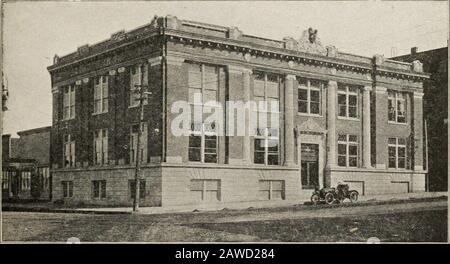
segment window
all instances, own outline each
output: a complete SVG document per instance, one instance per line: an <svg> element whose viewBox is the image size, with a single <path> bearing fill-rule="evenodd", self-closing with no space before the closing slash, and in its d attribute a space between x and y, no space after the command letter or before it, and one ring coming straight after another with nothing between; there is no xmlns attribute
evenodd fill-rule
<svg viewBox="0 0 450 264"><path fill-rule="evenodd" d="M64 198L69 198L73 197L73 181L62 181L63 195Z"/></svg>
<svg viewBox="0 0 450 264"><path fill-rule="evenodd" d="M338 166L347 167L358 167L358 136L354 135L350 135L346 134L347 135L338 135Z"/></svg>
<svg viewBox="0 0 450 264"><path fill-rule="evenodd" d="M391 122L402 123L406 123L406 97L405 93L404 93L389 91L388 94L388 120Z"/></svg>
<svg viewBox="0 0 450 264"><path fill-rule="evenodd" d="M21 190L30 190L31 186L31 172L29 171L22 171L21 174L21 180L20 178L21 184Z"/></svg>
<svg viewBox="0 0 450 264"><path fill-rule="evenodd" d="M99 129L94 132L94 164L98 165L107 164L108 164L108 130L106 129Z"/></svg>
<svg viewBox="0 0 450 264"><path fill-rule="evenodd" d="M190 131L188 152L189 161L201 162L206 163L217 163L217 129L215 123L208 124L198 123L192 123Z"/></svg>
<svg viewBox="0 0 450 264"><path fill-rule="evenodd" d="M64 135L64 167L71 167L75 166L75 141L72 139L70 134L66 134L68 135Z"/></svg>
<svg viewBox="0 0 450 264"><path fill-rule="evenodd" d="M191 104L195 103L199 103L204 104L209 101L218 102L219 78L219 67L209 65L193 63L189 63L188 74L189 100ZM194 102L195 95L199 96L200 102Z"/></svg>
<svg viewBox="0 0 450 264"><path fill-rule="evenodd" d="M145 64L142 69L141 65L135 65L131 67L130 72L130 100L129 105L130 107L134 107L139 105L140 91L141 80L143 79L143 81L142 85L148 85L148 66L149 65ZM148 103L145 99L144 104Z"/></svg>
<svg viewBox="0 0 450 264"><path fill-rule="evenodd" d="M258 128L254 140L254 163L256 164L275 165L279 165L279 144L278 129L264 128Z"/></svg>
<svg viewBox="0 0 450 264"><path fill-rule="evenodd" d="M144 180L140 180L139 193L139 198L141 199L145 199L145 198L146 190L145 192L146 185L146 181ZM135 180L129 180L129 187L130 199L134 199L135 193Z"/></svg>
<svg viewBox="0 0 450 264"><path fill-rule="evenodd" d="M266 111L274 110L275 112L279 111L279 89L282 81L279 75L273 74L268 74L260 72L256 72L253 74L254 78L254 87L253 96L255 101L258 102L262 101L266 101L272 105L266 106L270 108ZM278 109L272 109L276 107L274 106L278 106ZM276 104L271 104L272 102L276 102Z"/></svg>
<svg viewBox="0 0 450 264"><path fill-rule="evenodd" d="M137 147L137 143L139 126L140 125L136 124L131 126L130 131L130 163L135 163L136 161ZM147 123L141 123L141 127L142 131L140 139L140 161L142 162L146 162L147 160Z"/></svg>
<svg viewBox="0 0 450 264"><path fill-rule="evenodd" d="M353 118L358 118L358 87L354 86L339 84L338 87L338 117Z"/></svg>
<svg viewBox="0 0 450 264"><path fill-rule="evenodd" d="M65 86L63 89L63 120L67 120L72 119L75 117L75 85L73 84L71 85Z"/></svg>
<svg viewBox="0 0 450 264"><path fill-rule="evenodd" d="M298 112L307 114L316 115L321 115L321 92L323 85L322 81L314 80L309 80L302 78L299 79L298 96Z"/></svg>
<svg viewBox="0 0 450 264"><path fill-rule="evenodd" d="M10 173L9 171L2 171L2 188L3 190L7 190L9 189Z"/></svg>
<svg viewBox="0 0 450 264"><path fill-rule="evenodd" d="M108 111L108 76L99 76L95 78L94 91L94 114L103 113L109 112Z"/></svg>
<svg viewBox="0 0 450 264"><path fill-rule="evenodd" d="M401 169L405 169L407 168L407 164L406 143L407 140L403 138L389 138L388 141L388 156L389 154L388 167L391 168Z"/></svg>
<svg viewBox="0 0 450 264"><path fill-rule="evenodd" d="M106 198L106 181L104 180L94 180L96 181L92 181L92 197L95 199L101 199Z"/></svg>
<svg viewBox="0 0 450 264"><path fill-rule="evenodd" d="M261 200L284 200L285 198L285 181L283 180L260 180L259 183L259 196Z"/></svg>
<svg viewBox="0 0 450 264"><path fill-rule="evenodd" d="M221 182L220 180L202 179L194 179L190 181L190 190L194 200L197 201L208 201L212 202L221 200Z"/></svg>
<svg viewBox="0 0 450 264"><path fill-rule="evenodd" d="M48 167L40 167L39 169L38 167L38 172L42 185L42 190L44 191L48 191L49 189L50 182L49 169Z"/></svg>

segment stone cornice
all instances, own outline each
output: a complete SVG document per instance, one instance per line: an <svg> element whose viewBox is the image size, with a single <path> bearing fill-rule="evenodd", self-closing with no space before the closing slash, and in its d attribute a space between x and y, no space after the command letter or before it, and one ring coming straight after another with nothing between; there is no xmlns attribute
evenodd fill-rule
<svg viewBox="0 0 450 264"><path fill-rule="evenodd" d="M142 42L145 43L151 41L156 36L160 36L159 30L153 30L147 32L139 38L132 38L126 39L126 41L122 43L115 45L110 46L112 47L105 47L105 49L98 52L88 52L82 55L78 55L77 52L69 54L60 58L60 62L54 64L46 68L50 73L59 70L66 68L66 67L88 62L96 59L102 56L107 56L110 54Z"/></svg>
<svg viewBox="0 0 450 264"><path fill-rule="evenodd" d="M85 45L76 52L62 57L57 57L55 64L48 67L49 72L59 71L66 67L92 61L123 49L128 48L143 42L148 42L154 37L162 36L164 41L176 42L186 45L199 46L212 49L225 50L232 52L238 52L252 56L258 56L286 61L292 61L292 63L299 63L322 67L326 67L333 68L337 70L348 71L366 74L371 72L376 75L419 81L429 78L429 75L421 72L404 69L409 66L395 61L385 60L376 63L372 58L342 53L338 53L342 56L330 56L305 52L297 50L287 49L283 41L271 40L245 35L237 29L235 37L225 36L221 37L187 30L186 26L193 23L202 27L207 27L202 24L177 19L176 17L168 16L164 18L156 18L150 24L129 32L121 32L118 36L91 46ZM220 31L225 34L228 28L210 25L205 29L214 31L218 27ZM166 22L162 22L157 19L165 19ZM230 27L228 34L233 31ZM263 44L265 40L269 44Z"/></svg>

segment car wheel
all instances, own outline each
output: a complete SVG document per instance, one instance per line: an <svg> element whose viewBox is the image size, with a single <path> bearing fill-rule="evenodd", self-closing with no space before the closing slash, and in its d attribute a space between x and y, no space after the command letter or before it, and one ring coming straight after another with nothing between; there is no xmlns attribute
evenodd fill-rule
<svg viewBox="0 0 450 264"><path fill-rule="evenodd" d="M326 193L325 198L325 202L328 204L333 204L334 200L334 196L333 194L329 192L330 193Z"/></svg>
<svg viewBox="0 0 450 264"><path fill-rule="evenodd" d="M320 199L319 195L317 194L313 194L311 197L311 202L315 205L319 203Z"/></svg>
<svg viewBox="0 0 450 264"><path fill-rule="evenodd" d="M357 202L359 194L357 191L351 191L350 195L349 196L351 202Z"/></svg>

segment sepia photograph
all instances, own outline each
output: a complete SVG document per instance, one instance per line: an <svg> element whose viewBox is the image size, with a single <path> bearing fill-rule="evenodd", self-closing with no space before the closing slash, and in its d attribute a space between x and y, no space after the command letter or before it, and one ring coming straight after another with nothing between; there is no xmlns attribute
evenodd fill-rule
<svg viewBox="0 0 450 264"><path fill-rule="evenodd" d="M373 244L404 243L448 243L448 63L449 5L447 1L2 1L2 117L1 244L38 243L84 244L95 243L261 243L261 249L239 252L223 250L215 252L181 249L172 255L178 260L226 258L276 259L268 243L350 243Z"/></svg>

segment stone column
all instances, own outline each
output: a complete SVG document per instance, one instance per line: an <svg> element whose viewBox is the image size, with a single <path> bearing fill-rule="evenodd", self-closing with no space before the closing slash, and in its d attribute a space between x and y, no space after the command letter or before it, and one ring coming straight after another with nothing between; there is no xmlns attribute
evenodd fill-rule
<svg viewBox="0 0 450 264"><path fill-rule="evenodd" d="M370 109L370 93L373 87L369 86L365 86L363 89L363 144L363 167L366 168L371 168L371 125L370 114L371 116Z"/></svg>
<svg viewBox="0 0 450 264"><path fill-rule="evenodd" d="M327 132L328 137L327 166L328 168L332 168L336 163L336 101L337 81L329 81L327 89L327 100L328 98L327 107L327 112L328 134Z"/></svg>
<svg viewBox="0 0 450 264"><path fill-rule="evenodd" d="M294 91L293 92L294 86L294 82L297 78L293 75L286 75L284 97L285 103L284 123L285 133L285 155L284 166L291 166L295 165L294 158L295 145L294 132L294 107L293 103L294 99L293 97Z"/></svg>
<svg viewBox="0 0 450 264"><path fill-rule="evenodd" d="M423 171L423 160L424 156L423 151L424 144L423 135L423 93L421 92L413 92L413 123L414 145L413 143L414 149L413 148L414 156L414 170L419 171Z"/></svg>
<svg viewBox="0 0 450 264"><path fill-rule="evenodd" d="M234 136L229 136L229 158L228 160L229 164L252 164L251 142L250 137L251 133L249 123L250 125L250 108L246 109L238 109L232 112L234 113L229 113L231 105L227 105L226 114L227 132ZM251 99L251 93L250 89L252 70L250 69L232 65L228 65L229 90L229 94L228 98L229 102L237 103L241 100L246 105ZM238 114L234 115L235 112Z"/></svg>
<svg viewBox="0 0 450 264"><path fill-rule="evenodd" d="M249 128L250 126L250 113L251 109L246 109L245 120L245 131L247 131L244 136L243 139L243 159L244 163L248 164L252 163L251 152L251 142L250 138L251 132ZM243 99L245 104L246 104L251 101L250 95L251 97L250 89L251 77L252 71L248 69L243 69Z"/></svg>
<svg viewBox="0 0 450 264"><path fill-rule="evenodd" d="M387 133L389 126L387 121L388 115L388 105L387 88L380 86L375 86L374 97L374 110L375 108L374 117L374 121L376 129L374 132L375 134L375 145L374 143L375 151L374 149L375 157L375 167L378 169L386 169L386 163L388 160L388 147L387 149L388 139Z"/></svg>

